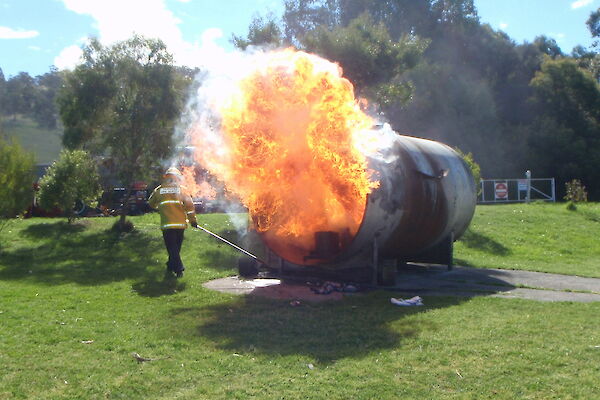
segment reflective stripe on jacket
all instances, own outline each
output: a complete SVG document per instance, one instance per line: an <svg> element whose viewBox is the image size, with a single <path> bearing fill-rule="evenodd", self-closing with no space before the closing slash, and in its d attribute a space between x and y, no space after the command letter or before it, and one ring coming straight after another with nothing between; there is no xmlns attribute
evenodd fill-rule
<svg viewBox="0 0 600 400"><path fill-rule="evenodd" d="M161 218L161 229L186 229L188 224L196 222L196 218L192 198L188 195L185 187L172 183L165 183L156 188L151 195L149 199L149 205L153 208L159 211Z"/></svg>

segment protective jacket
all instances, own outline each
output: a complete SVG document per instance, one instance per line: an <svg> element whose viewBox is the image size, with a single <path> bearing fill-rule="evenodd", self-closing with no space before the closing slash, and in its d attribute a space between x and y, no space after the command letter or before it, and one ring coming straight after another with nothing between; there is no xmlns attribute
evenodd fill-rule
<svg viewBox="0 0 600 400"><path fill-rule="evenodd" d="M191 197L188 195L185 187L173 182L165 182L154 190L149 199L149 205L153 208L159 211L161 218L161 229L186 229L188 224L196 224L196 219L194 205Z"/></svg>

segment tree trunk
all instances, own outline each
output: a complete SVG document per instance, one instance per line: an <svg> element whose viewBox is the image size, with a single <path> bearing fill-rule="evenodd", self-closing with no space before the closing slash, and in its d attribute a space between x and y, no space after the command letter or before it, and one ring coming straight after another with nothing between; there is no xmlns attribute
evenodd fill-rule
<svg viewBox="0 0 600 400"><path fill-rule="evenodd" d="M127 216L129 211L128 202L132 192L132 187L130 183L127 187L126 194L123 199L121 206L119 224L119 231L123 231L126 230L125 225Z"/></svg>

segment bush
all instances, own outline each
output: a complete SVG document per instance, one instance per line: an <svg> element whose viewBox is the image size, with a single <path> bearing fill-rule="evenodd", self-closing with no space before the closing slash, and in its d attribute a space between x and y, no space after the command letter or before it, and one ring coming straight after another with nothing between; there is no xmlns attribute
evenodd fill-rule
<svg viewBox="0 0 600 400"><path fill-rule="evenodd" d="M568 201L566 207L567 210L570 211L576 211L577 209L577 208L576 204L572 201Z"/></svg>
<svg viewBox="0 0 600 400"><path fill-rule="evenodd" d="M81 201L88 204L97 200L101 193L100 180L97 170L96 164L87 152L80 150L63 150L60 155L58 160L51 165L40 182L40 187L39 202L41 207L47 209L55 207L62 209L70 224L75 219L76 215L73 209L77 201Z"/></svg>
<svg viewBox="0 0 600 400"><path fill-rule="evenodd" d="M471 171L473 178L475 184L476 192L479 196L481 189L480 183L481 177L480 166L474 159L472 153L468 153L466 154L462 152L458 147L453 149L460 155Z"/></svg>
<svg viewBox="0 0 600 400"><path fill-rule="evenodd" d="M7 218L13 218L19 214L23 213L32 202L33 197L34 167L34 158L32 154L25 151L17 142L13 141L9 143L0 138L0 220L6 221Z"/></svg>
<svg viewBox="0 0 600 400"><path fill-rule="evenodd" d="M574 179L565 184L566 188L566 194L563 199L573 203L583 202L587 202L587 197L588 195L585 187L579 179Z"/></svg>

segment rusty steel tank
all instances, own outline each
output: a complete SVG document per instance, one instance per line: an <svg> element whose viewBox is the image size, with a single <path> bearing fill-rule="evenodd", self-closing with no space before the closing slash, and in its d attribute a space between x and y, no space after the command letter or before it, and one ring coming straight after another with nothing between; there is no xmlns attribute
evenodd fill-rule
<svg viewBox="0 0 600 400"><path fill-rule="evenodd" d="M293 271L303 267L321 271L344 270L365 267L381 278L386 268L394 268L406 262L425 262L452 266L452 243L465 232L473 216L476 202L476 189L471 170L459 154L447 145L435 141L397 134L393 132L381 132L387 142L377 154L368 158L369 168L375 171L380 184L367 198L363 219L357 233L351 236L338 232L315 232L315 249L309 254L295 253L293 247L286 247L285 240L258 234L266 248L266 258L270 267L286 271Z"/></svg>

